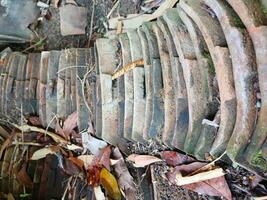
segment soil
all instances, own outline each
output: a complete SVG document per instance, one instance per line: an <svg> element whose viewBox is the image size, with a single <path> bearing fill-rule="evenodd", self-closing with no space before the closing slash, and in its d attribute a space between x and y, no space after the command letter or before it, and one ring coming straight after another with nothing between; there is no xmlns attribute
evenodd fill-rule
<svg viewBox="0 0 267 200"><path fill-rule="evenodd" d="M107 19L106 17L112 7L114 2L111 0L96 0L95 6L92 35L92 41L88 41L90 33L90 24L92 15L93 1L83 0L76 0L79 6L84 6L88 8L86 35L68 36L63 37L60 33L59 10L56 8L50 8L51 16L52 16L50 20L45 20L35 29L41 38L47 37L45 45L43 49L32 49L35 51L62 49L74 47L89 47L97 37L103 36L107 28ZM151 172L155 180L152 182L150 178L150 168L146 169L137 169L127 162L127 165L130 172L135 179L138 191L137 195L138 199L146 199L153 198L153 195L149 192L154 182L156 189L156 194L159 200L169 200L173 199L178 200L188 200L201 199L205 200L212 199L216 200L221 198L212 197L201 195L174 185L171 185L166 178L165 174L169 168L163 164L157 164L153 165ZM265 187L266 182L262 181L254 188L252 179L256 176L241 167L232 168L231 164L219 163L225 170L227 172L226 179L232 192L234 199L251 199L251 197L256 195L259 196L266 195L267 191ZM128 147L131 153L142 154L147 154L156 156L160 156L160 152L167 149L165 146L154 141L144 145L139 143L130 143ZM113 17L120 16L126 16L127 14L140 12L139 3L140 5L140 0L121 0L119 5L112 15ZM20 51L26 48L29 44L24 45L11 45L11 49Z"/></svg>

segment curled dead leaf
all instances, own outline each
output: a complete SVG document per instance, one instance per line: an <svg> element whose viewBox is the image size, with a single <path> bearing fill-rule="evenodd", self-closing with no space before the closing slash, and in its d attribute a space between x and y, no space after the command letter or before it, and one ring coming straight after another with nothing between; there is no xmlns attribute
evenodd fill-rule
<svg viewBox="0 0 267 200"><path fill-rule="evenodd" d="M64 162L63 169L65 173L71 176L74 175L78 175L81 171L78 165L71 160L67 158L64 158L63 156Z"/></svg>
<svg viewBox="0 0 267 200"><path fill-rule="evenodd" d="M94 158L94 156L92 155L81 155L77 157L79 158L78 159L82 160L85 168L87 170L90 165L91 165Z"/></svg>
<svg viewBox="0 0 267 200"><path fill-rule="evenodd" d="M31 124L35 126L42 126L42 124L40 118L36 116L30 116L29 119L28 119Z"/></svg>
<svg viewBox="0 0 267 200"><path fill-rule="evenodd" d="M225 176L220 176L222 177L219 177L201 182L191 183L193 184L184 185L183 187L189 190L191 190L201 194L204 194L212 196L221 196L227 199L227 200L231 200L232 199L232 195L230 190L224 177Z"/></svg>
<svg viewBox="0 0 267 200"><path fill-rule="evenodd" d="M55 146L50 146L52 147L45 147L34 152L31 158L29 159L34 160L38 160L44 158L49 154L54 154L60 150L60 149Z"/></svg>
<svg viewBox="0 0 267 200"><path fill-rule="evenodd" d="M125 162L124 161L123 157L119 149L119 148L116 147L113 151L113 156L116 160L117 161L114 165L114 170L120 187L125 195L125 198L128 200L135 200L136 198L136 188L134 183L133 178L129 172Z"/></svg>
<svg viewBox="0 0 267 200"><path fill-rule="evenodd" d="M154 156L146 155L142 155L132 154L127 157L128 162L129 161L132 161L134 166L135 167L139 168L140 167L144 167L153 163L157 162L161 162L162 160Z"/></svg>
<svg viewBox="0 0 267 200"><path fill-rule="evenodd" d="M93 165L95 166L89 166L88 170L87 171L87 183L92 186L94 187L99 186L100 182L100 173L102 168L98 165Z"/></svg>
<svg viewBox="0 0 267 200"><path fill-rule="evenodd" d="M81 135L82 133L82 144L84 148L84 149L88 149L92 154L97 155L101 153L101 149L105 148L107 145L108 144L104 141L98 139L92 136L90 133L86 132L82 132Z"/></svg>
<svg viewBox="0 0 267 200"><path fill-rule="evenodd" d="M100 159L99 164L103 165L104 167L110 171L110 157L111 151L111 147L110 145L102 149L101 155L102 154Z"/></svg>
<svg viewBox="0 0 267 200"><path fill-rule="evenodd" d="M187 155L183 154L173 151L163 151L162 155L162 159L165 160L168 165L175 166L187 163L193 162L196 160L191 157Z"/></svg>
<svg viewBox="0 0 267 200"><path fill-rule="evenodd" d="M101 184L105 189L108 194L109 197L115 200L120 200L121 198L121 193L116 179L115 178L107 169L103 168L102 169L100 173L100 182Z"/></svg>
<svg viewBox="0 0 267 200"><path fill-rule="evenodd" d="M21 184L25 186L26 187L31 188L33 187L33 183L30 177L27 173L27 165L25 162L22 166L22 167L19 171L16 177L17 177L17 178L20 183Z"/></svg>
<svg viewBox="0 0 267 200"><path fill-rule="evenodd" d="M74 157L69 157L69 161L70 160L80 168L80 170L83 170L84 162L78 158Z"/></svg>
<svg viewBox="0 0 267 200"><path fill-rule="evenodd" d="M70 114L64 122L63 129L64 134L67 136L69 136L76 127L77 127L78 115L77 110L75 113L74 111L71 115Z"/></svg>
<svg viewBox="0 0 267 200"><path fill-rule="evenodd" d="M200 162L192 162L194 163L180 165L176 166L173 170L167 173L167 177L170 182L174 184L175 184L176 176L177 173L182 174L182 176L185 176L206 165L206 163Z"/></svg>

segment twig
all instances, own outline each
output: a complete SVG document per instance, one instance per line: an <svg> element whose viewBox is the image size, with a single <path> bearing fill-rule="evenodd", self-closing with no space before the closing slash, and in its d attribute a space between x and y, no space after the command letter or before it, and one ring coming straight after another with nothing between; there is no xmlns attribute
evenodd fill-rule
<svg viewBox="0 0 267 200"><path fill-rule="evenodd" d="M65 197L69 188L70 188L70 184L73 178L72 175L68 180L66 187L66 188L61 199L61 200L65 200Z"/></svg>
<svg viewBox="0 0 267 200"><path fill-rule="evenodd" d="M87 76L91 73L94 68L93 66L90 70L88 70L84 76L84 78L82 79L77 75L78 80L81 82L82 88L82 92L83 100L89 112L90 116L91 118L93 114L92 115L92 111L88 104L87 100L86 102L85 93L85 82L87 78Z"/></svg>
<svg viewBox="0 0 267 200"><path fill-rule="evenodd" d="M34 146L41 146L43 145L39 143L29 142L15 142L11 144L20 145Z"/></svg>
<svg viewBox="0 0 267 200"><path fill-rule="evenodd" d="M107 16L107 19L109 19L111 15L118 6L121 0L117 0L116 3L115 3L110 11Z"/></svg>
<svg viewBox="0 0 267 200"><path fill-rule="evenodd" d="M23 53L27 51L40 45L47 39L47 36L45 37L34 44L30 46L21 52Z"/></svg>
<svg viewBox="0 0 267 200"><path fill-rule="evenodd" d="M78 65L76 66L71 66L63 68L58 71L57 70L57 74L58 74L63 71L68 69L77 68L87 68L87 66L85 65Z"/></svg>
<svg viewBox="0 0 267 200"><path fill-rule="evenodd" d="M46 130L45 134L45 138L46 137L48 130L50 126L55 119L57 119L57 115L55 113L53 117L51 120L50 120L47 126L45 132Z"/></svg>

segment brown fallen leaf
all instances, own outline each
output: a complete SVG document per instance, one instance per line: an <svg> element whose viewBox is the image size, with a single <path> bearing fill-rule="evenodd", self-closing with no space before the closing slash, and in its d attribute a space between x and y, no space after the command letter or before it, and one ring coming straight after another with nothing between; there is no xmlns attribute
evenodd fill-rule
<svg viewBox="0 0 267 200"><path fill-rule="evenodd" d="M127 157L127 158L128 161L132 161L134 166L135 167L139 168L140 167L144 167L153 163L157 162L161 162L162 160L156 157L148 155L142 155L132 154Z"/></svg>
<svg viewBox="0 0 267 200"><path fill-rule="evenodd" d="M45 147L34 152L31 158L29 159L34 160L39 160L46 157L46 156L50 154L54 154L58 152L59 151L61 150L55 146L50 146L52 147Z"/></svg>
<svg viewBox="0 0 267 200"><path fill-rule="evenodd" d="M225 174L222 168L217 168L212 170L204 172L203 172L190 176L183 176L179 173L176 174L176 181L175 179L176 185L181 186L191 184L198 182L201 182L216 178L220 177L225 175Z"/></svg>
<svg viewBox="0 0 267 200"><path fill-rule="evenodd" d="M117 162L114 166L115 175L116 175L118 182L118 183L120 187L123 191L125 193L126 197L127 200L135 200L136 198L136 188L134 183L133 178L129 172L127 167L125 163L122 155L120 152L119 148L116 147L113 151L113 156L117 161Z"/></svg>
<svg viewBox="0 0 267 200"><path fill-rule="evenodd" d="M66 174L71 176L74 175L78 175L81 171L80 169L74 162L67 158L63 158L64 160L63 170Z"/></svg>
<svg viewBox="0 0 267 200"><path fill-rule="evenodd" d="M107 169L103 168L102 169L100 173L100 182L102 186L103 186L107 193L109 197L115 200L120 200L121 198L121 193L116 179L115 178Z"/></svg>
<svg viewBox="0 0 267 200"><path fill-rule="evenodd" d="M176 178L176 174L178 173L183 175L184 176L185 176L204 166L206 165L206 163L200 162L192 162L194 163L180 165L176 166L173 170L167 173L166 175L168 179L171 183L175 184Z"/></svg>
<svg viewBox="0 0 267 200"><path fill-rule="evenodd" d="M12 141L10 137L8 138L7 138L1 146L0 153L0 159L1 159L5 149L12 143Z"/></svg>
<svg viewBox="0 0 267 200"><path fill-rule="evenodd" d="M68 139L65 134L62 127L60 126L59 121L57 121L55 129L56 133L63 137L64 139L68 140Z"/></svg>
<svg viewBox="0 0 267 200"><path fill-rule="evenodd" d="M92 165L94 166L89 166L89 168L87 170L87 183L92 186L94 187L99 186L100 182L100 174L102 167L98 165Z"/></svg>
<svg viewBox="0 0 267 200"><path fill-rule="evenodd" d="M39 117L35 116L30 116L28 120L29 120L30 123L34 126L42 126L42 123Z"/></svg>
<svg viewBox="0 0 267 200"><path fill-rule="evenodd" d="M70 160L79 167L80 170L83 170L84 162L78 158L72 156L68 158L70 159L68 160Z"/></svg>
<svg viewBox="0 0 267 200"><path fill-rule="evenodd" d="M183 187L189 190L191 190L201 194L204 194L212 196L221 196L227 199L227 200L231 200L232 199L232 195L224 176L222 176L217 178L216 178L201 182L185 185Z"/></svg>
<svg viewBox="0 0 267 200"><path fill-rule="evenodd" d="M110 163L111 165L110 161L111 147L110 145L102 149L101 155L102 154L100 159L99 164L104 166L104 167L110 171Z"/></svg>
<svg viewBox="0 0 267 200"><path fill-rule="evenodd" d="M14 132L12 132L10 136L9 134L9 136L4 142L1 146L0 153L0 158L1 160L4 151L12 142L13 138L18 134Z"/></svg>
<svg viewBox="0 0 267 200"><path fill-rule="evenodd" d="M107 143L104 141L96 138L91 135L91 134L87 132L83 132L81 133L82 137L82 144L84 149L88 149L91 153L95 155L99 155L101 152L101 150L107 146Z"/></svg>
<svg viewBox="0 0 267 200"><path fill-rule="evenodd" d="M91 165L94 158L94 155L82 155L78 156L78 159L82 160L85 168L87 170L90 165Z"/></svg>
<svg viewBox="0 0 267 200"><path fill-rule="evenodd" d="M24 125L20 126L12 123L12 125L23 132L27 133L30 132L35 132L45 134L51 137L54 141L63 145L69 144L68 143L68 141L67 141L63 138L56 134L52 132L44 130L44 129L33 126L28 125Z"/></svg>
<svg viewBox="0 0 267 200"><path fill-rule="evenodd" d="M33 183L30 177L27 173L27 164L25 163L23 163L22 167L19 171L16 177L17 177L17 179L20 183L21 184L25 186L26 187L31 188L33 187Z"/></svg>
<svg viewBox="0 0 267 200"><path fill-rule="evenodd" d="M75 113L74 111L71 115L70 114L64 122L63 129L63 131L67 138L69 138L69 137L74 129L77 127L78 115L77 110Z"/></svg>
<svg viewBox="0 0 267 200"><path fill-rule="evenodd" d="M187 155L182 154L174 151L163 151L162 155L162 159L166 161L167 164L175 167L175 166L183 164L190 163L195 161L195 159Z"/></svg>

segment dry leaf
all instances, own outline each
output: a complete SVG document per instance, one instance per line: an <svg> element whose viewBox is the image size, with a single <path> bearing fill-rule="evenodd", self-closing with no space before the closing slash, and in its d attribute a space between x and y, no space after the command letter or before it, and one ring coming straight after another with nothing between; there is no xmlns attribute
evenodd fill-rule
<svg viewBox="0 0 267 200"><path fill-rule="evenodd" d="M70 137L69 136L76 127L77 127L78 115L77 111L68 116L66 120L64 121L63 130L63 131L66 136L66 137Z"/></svg>
<svg viewBox="0 0 267 200"><path fill-rule="evenodd" d="M18 125L12 123L12 125L23 132L35 132L45 134L51 137L54 141L63 145L69 144L68 143L68 141L67 141L63 138L56 134L52 132L44 130L44 129L33 126L27 125L18 126Z"/></svg>
<svg viewBox="0 0 267 200"><path fill-rule="evenodd" d="M162 159L165 160L168 165L175 166L183 164L188 163L195 161L196 160L191 157L187 155L182 154L174 151L163 151L162 155Z"/></svg>
<svg viewBox="0 0 267 200"><path fill-rule="evenodd" d="M40 149L34 152L31 158L29 159L32 160L39 160L44 158L48 155L51 154L55 154L55 152L54 152L49 148L44 148Z"/></svg>
<svg viewBox="0 0 267 200"><path fill-rule="evenodd" d="M110 159L110 165L112 166L116 164L121 160L117 159L119 160Z"/></svg>
<svg viewBox="0 0 267 200"><path fill-rule="evenodd" d="M71 156L73 157L69 157L69 161L70 160L80 168L80 170L83 170L84 162L78 158Z"/></svg>
<svg viewBox="0 0 267 200"><path fill-rule="evenodd" d="M99 186L100 178L100 173L102 168L98 165L93 165L95 166L89 166L88 170L87 171L87 182L89 185L94 186L94 187Z"/></svg>
<svg viewBox="0 0 267 200"><path fill-rule="evenodd" d="M209 170L211 171L202 172L192 176L184 176L184 177L179 173L176 174L176 185L181 186L190 184L198 182L201 182L216 178L223 176L225 174L222 168L216 168L218 169Z"/></svg>
<svg viewBox="0 0 267 200"><path fill-rule="evenodd" d="M110 171L110 157L111 151L111 147L110 145L106 147L102 150L101 154L102 153L99 163L100 164L104 166L104 167Z"/></svg>
<svg viewBox="0 0 267 200"><path fill-rule="evenodd" d="M1 160L4 151L12 142L11 138L9 138L11 137L7 138L3 144L1 145L0 154L0 158Z"/></svg>
<svg viewBox="0 0 267 200"><path fill-rule="evenodd" d="M91 165L94 158L94 156L92 155L81 155L77 157L79 158L78 159L82 160L84 164L85 169L87 170L89 166L90 165Z"/></svg>
<svg viewBox="0 0 267 200"><path fill-rule="evenodd" d="M190 190L197 192L201 194L204 194L212 196L222 196L228 200L231 200L232 198L231 192L225 179L224 176L222 176L217 178L216 178L201 182L193 183L194 184L184 185L183 187Z"/></svg>
<svg viewBox="0 0 267 200"><path fill-rule="evenodd" d="M101 184L105 189L108 194L108 196L115 200L120 200L121 198L121 194L120 190L118 186L117 180L115 178L107 169L103 168L102 169L100 173L100 182Z"/></svg>
<svg viewBox="0 0 267 200"><path fill-rule="evenodd" d="M249 176L251 188L255 188L263 179L259 176L257 175L255 175L250 177Z"/></svg>
<svg viewBox="0 0 267 200"><path fill-rule="evenodd" d="M64 133L63 128L60 126L59 121L57 121L55 129L56 133L63 137L63 138L67 139L65 134Z"/></svg>
<svg viewBox="0 0 267 200"><path fill-rule="evenodd" d="M104 193L102 191L100 186L96 186L95 188L94 186L94 192L96 200L105 200L106 199Z"/></svg>
<svg viewBox="0 0 267 200"><path fill-rule="evenodd" d="M97 155L101 153L101 149L105 148L107 145L107 143L92 136L91 135L91 134L87 132L83 132L81 133L82 135L82 144L84 148L84 149L88 149L92 154Z"/></svg>
<svg viewBox="0 0 267 200"><path fill-rule="evenodd" d="M11 144L13 139L17 134L16 132L12 132L11 135L10 134L6 140L5 140L3 144L1 144L0 155L0 160L2 156L5 149Z"/></svg>
<svg viewBox="0 0 267 200"><path fill-rule="evenodd" d="M73 175L77 175L79 174L81 170L79 168L76 164L77 163L75 163L69 159L68 158L64 158L64 165L63 169L65 173L71 176Z"/></svg>
<svg viewBox="0 0 267 200"><path fill-rule="evenodd" d="M182 174L184 176L185 176L204 166L206 165L206 163L198 162L194 162L186 165L180 165L175 167L172 171L167 173L167 177L170 182L174 184L175 184L176 176L177 173Z"/></svg>
<svg viewBox="0 0 267 200"><path fill-rule="evenodd" d="M148 155L143 155L131 154L131 155L127 157L127 160L134 162L134 164L133 162L134 167L140 168L138 167L144 167L153 163L162 161L162 160L156 157Z"/></svg>
<svg viewBox="0 0 267 200"><path fill-rule="evenodd" d="M35 116L30 116L28 120L29 120L30 123L34 126L42 126L42 123L39 117Z"/></svg>
<svg viewBox="0 0 267 200"><path fill-rule="evenodd" d="M34 160L38 160L44 158L49 154L54 154L58 151L60 150L58 149L56 150L50 147L45 147L43 148L38 150L34 152L31 158L29 159Z"/></svg>
<svg viewBox="0 0 267 200"><path fill-rule="evenodd" d="M116 147L113 151L113 155L117 162L114 166L115 175L116 175L120 188L122 189L126 196L125 198L128 200L135 200L136 198L136 188L134 183L133 178L129 172L127 167L125 163L122 155L120 152L119 148Z"/></svg>
<svg viewBox="0 0 267 200"><path fill-rule="evenodd" d="M31 179L27 173L27 165L25 162L22 166L22 167L18 173L17 175L17 179L20 183L26 187L31 188L33 187L33 183Z"/></svg>
<svg viewBox="0 0 267 200"><path fill-rule="evenodd" d="M82 150L83 148L74 144L68 144L66 147L67 149L72 151L77 150Z"/></svg>

